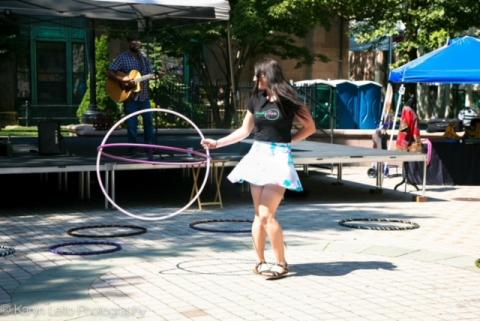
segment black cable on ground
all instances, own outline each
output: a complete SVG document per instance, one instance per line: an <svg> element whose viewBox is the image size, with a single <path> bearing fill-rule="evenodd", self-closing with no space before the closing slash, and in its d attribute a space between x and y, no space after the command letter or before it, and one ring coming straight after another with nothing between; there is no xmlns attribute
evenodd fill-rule
<svg viewBox="0 0 480 321"><path fill-rule="evenodd" d="M195 221L189 224L190 228L200 231L208 232L227 233L251 233L251 229L245 230L234 230L230 229L224 230L215 229L200 227L198 225L214 223L253 223L253 221L247 219L243 220L239 219L214 219L210 220L207 220Z"/></svg>
<svg viewBox="0 0 480 321"><path fill-rule="evenodd" d="M349 219L345 219L338 222L338 224L345 227L361 229L376 230L408 230L420 228L419 224L409 221L397 219L375 218L351 218ZM384 226L376 225L356 224L353 222L365 222L388 223L397 223L405 225L403 226L394 226L390 225Z"/></svg>

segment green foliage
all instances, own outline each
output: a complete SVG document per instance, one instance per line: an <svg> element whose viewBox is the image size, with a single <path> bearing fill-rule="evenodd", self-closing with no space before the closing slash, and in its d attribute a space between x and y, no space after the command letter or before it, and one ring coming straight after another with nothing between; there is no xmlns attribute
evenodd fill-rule
<svg viewBox="0 0 480 321"><path fill-rule="evenodd" d="M38 137L38 127L36 126L19 126L15 125L17 126L8 126L5 128L0 129L0 137ZM61 134L64 136L69 136L73 135L71 131L67 126L61 126Z"/></svg>
<svg viewBox="0 0 480 321"><path fill-rule="evenodd" d="M382 36L392 36L396 43L394 56L397 60L392 64L393 69L400 66L426 53L445 45L449 39L472 34L472 30L480 26L480 0L386 0L382 1L370 0L362 0L363 6L359 5L359 0L345 0L343 6L348 8L349 19L356 22L351 30L353 35L361 42L367 42ZM421 100L417 111L420 116L432 117L432 113L424 106L428 104L437 106L445 103L437 96L437 103L427 102L430 98L426 94ZM406 95L417 95L417 84L407 84L406 89ZM456 105L452 98L449 112L451 117ZM383 6L377 11L370 11L378 2ZM440 112L445 115L444 111Z"/></svg>
<svg viewBox="0 0 480 321"><path fill-rule="evenodd" d="M206 106L200 102L196 103L191 102L197 100L193 97L192 97L195 91L183 84L178 82L175 76L170 75L166 75L156 82L151 88L152 105L155 107L174 110L186 116L190 119L194 121L197 125L202 127L206 125L207 121L206 117L208 116ZM156 123L161 128L191 128L191 125L178 117L171 114L163 113L156 114Z"/></svg>
<svg viewBox="0 0 480 321"><path fill-rule="evenodd" d="M362 1L354 0L346 0L341 7L351 20L362 21L353 25L352 32L360 42L367 42L386 35L401 39L396 48L396 52L399 58L393 67L401 65L415 58L420 54L433 50L445 44L449 38L465 35L470 27L476 27L480 26L478 18L480 14L480 2L476 0L459 0L455 1L443 0L427 0L423 1L413 0L387 0L383 1L369 0ZM381 8L371 11L381 2Z"/></svg>
<svg viewBox="0 0 480 321"><path fill-rule="evenodd" d="M239 50L240 54L236 59L236 65L241 67L250 59L273 54L285 59L293 59L298 61L297 65L314 63L315 59L326 57L313 55L306 47L296 44L294 36L302 38L316 25L321 25L328 29L330 25L331 13L328 7L330 1L326 0L315 1L295 0L273 1L275 0L266 1L245 0L236 1L236 5L232 8L232 28L235 50Z"/></svg>
<svg viewBox="0 0 480 321"><path fill-rule="evenodd" d="M96 38L95 42L96 80L96 86L97 104L98 110L102 111L110 118L115 119L119 117L120 113L120 105L110 99L106 91L107 73L110 64L108 50L108 36L102 35ZM77 117L81 120L90 105L90 83L88 80L87 85L87 89L77 111Z"/></svg>
<svg viewBox="0 0 480 321"><path fill-rule="evenodd" d="M213 119L217 127L231 127L234 111L231 90L231 78L237 85L242 72L248 62L266 55L275 55L285 59L292 59L297 61L297 66L304 64L312 64L316 59L326 60L325 56L312 54L308 48L297 44L295 37L304 37L312 27L319 24L328 28L332 16L329 7L331 0L287 0L283 1L273 0L230 0L231 13L230 25L232 45L233 75L230 74L227 38L227 28L224 22L211 22L200 24L182 26L156 25L156 36L166 54L178 57L186 54L189 58L190 65L205 91L206 100L212 108ZM216 102L218 90L213 70L220 71L224 82L225 96L231 98L226 100L224 117L222 118ZM214 63L207 64L207 57L212 57Z"/></svg>

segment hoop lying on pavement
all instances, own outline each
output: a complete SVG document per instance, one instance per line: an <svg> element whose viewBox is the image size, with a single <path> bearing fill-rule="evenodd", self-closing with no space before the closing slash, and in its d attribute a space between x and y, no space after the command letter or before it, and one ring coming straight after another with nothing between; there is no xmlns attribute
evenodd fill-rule
<svg viewBox="0 0 480 321"><path fill-rule="evenodd" d="M56 254L63 255L76 255L80 256L95 255L112 253L118 251L122 248L120 244L114 242L100 241L84 241L82 242L71 242L63 243L55 245L49 247L49 251ZM104 250L88 251L83 251L73 252L69 251L61 250L61 248L69 246L84 246L86 245L105 245L111 247Z"/></svg>
<svg viewBox="0 0 480 321"><path fill-rule="evenodd" d="M416 223L409 221L397 219L373 218L348 218L350 219L345 219L338 222L339 225L351 228L363 229L374 230L407 230L416 229L421 227ZM387 225L383 226L377 225L371 225L356 223L354 222L365 222L388 223L396 223L403 224L403 226L393 225Z"/></svg>
<svg viewBox="0 0 480 321"><path fill-rule="evenodd" d="M198 225L214 223L253 223L253 221L252 220L244 219L246 220L238 219L214 219L210 220L207 220L195 221L189 224L190 228L200 231L208 232L229 233L251 233L251 230L238 230L228 229L224 230L201 227L198 226Z"/></svg>
<svg viewBox="0 0 480 321"><path fill-rule="evenodd" d="M71 236L77 237L92 238L100 238L121 237L125 237L138 235L143 234L147 232L146 228L134 225L117 225L114 224L110 225L94 225L72 228L66 232ZM88 230L95 229L112 229L110 228L125 229L129 229L133 231L129 232L122 232L106 234L97 234L79 233L78 231Z"/></svg>

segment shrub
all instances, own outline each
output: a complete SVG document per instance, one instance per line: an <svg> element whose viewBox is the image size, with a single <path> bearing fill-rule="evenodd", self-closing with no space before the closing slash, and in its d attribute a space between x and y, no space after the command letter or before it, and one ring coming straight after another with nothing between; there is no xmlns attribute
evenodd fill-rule
<svg viewBox="0 0 480 321"><path fill-rule="evenodd" d="M98 110L104 113L107 118L113 121L119 118L120 112L120 105L110 99L106 91L107 73L110 65L108 51L108 35L102 35L96 38L95 43L96 53L95 51L96 73L96 84L97 106ZM90 105L90 83L88 80L87 85L87 89L77 111L77 116L81 122L85 113L88 109Z"/></svg>

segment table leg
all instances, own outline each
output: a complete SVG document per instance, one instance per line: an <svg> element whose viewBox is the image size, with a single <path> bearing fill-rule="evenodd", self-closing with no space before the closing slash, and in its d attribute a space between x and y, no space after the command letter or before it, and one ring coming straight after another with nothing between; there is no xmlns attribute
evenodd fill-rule
<svg viewBox="0 0 480 321"><path fill-rule="evenodd" d="M88 170L86 173L86 196L89 201L91 198L91 188L90 173Z"/></svg>
<svg viewBox="0 0 480 321"><path fill-rule="evenodd" d="M109 192L109 169L107 168L105 168L105 178L104 180L105 184L105 188L107 195ZM109 209L109 202L107 198L105 196L105 208L106 210Z"/></svg>
<svg viewBox="0 0 480 321"><path fill-rule="evenodd" d="M216 162L212 162L211 165L212 170L211 172L214 186L215 190L215 195L213 201L206 202L202 202L200 195L197 199L198 209L202 210L203 206L212 205L218 205L223 209L223 201L221 193L221 186L223 178L225 161L218 161ZM193 185L191 194L189 199L192 199L199 190L199 177L202 167L192 167Z"/></svg>
<svg viewBox="0 0 480 321"><path fill-rule="evenodd" d="M192 174L193 180L193 185L190 197L191 200L199 191L198 182L198 179L200 172L201 167L191 167ZM200 210L202 210L202 203L199 196L197 199L197 203L199 211Z"/></svg>
<svg viewBox="0 0 480 321"><path fill-rule="evenodd" d="M83 172L79 172L79 194L80 200L84 200L84 186L85 172L81 171Z"/></svg>

